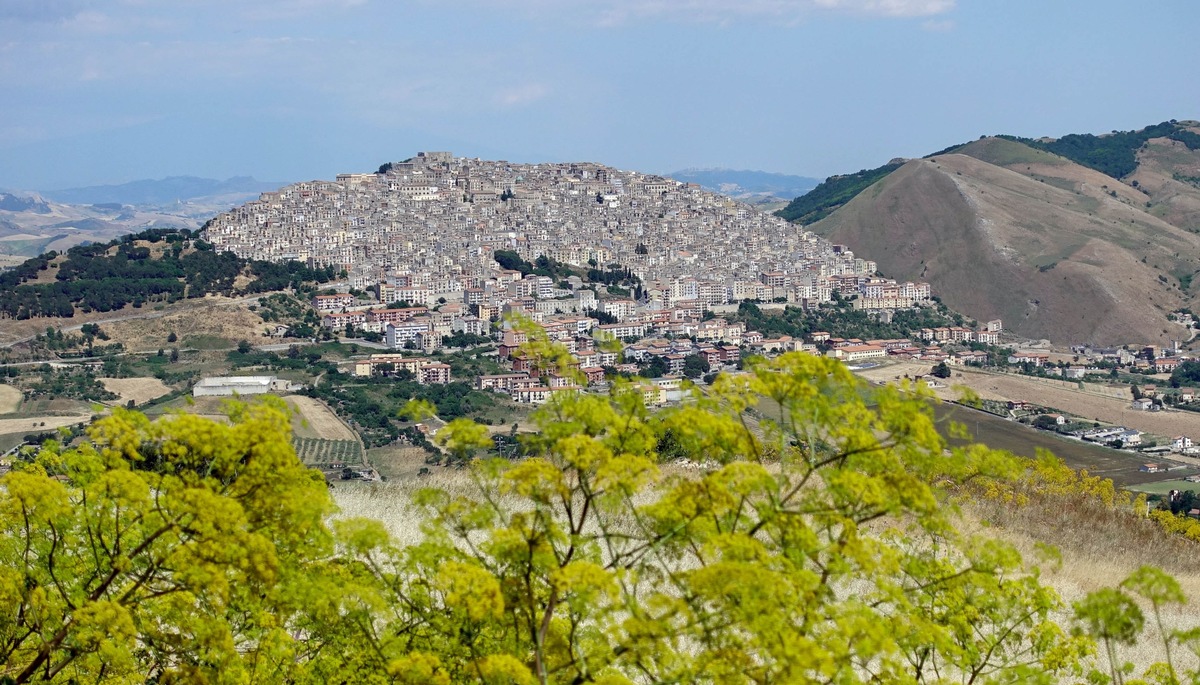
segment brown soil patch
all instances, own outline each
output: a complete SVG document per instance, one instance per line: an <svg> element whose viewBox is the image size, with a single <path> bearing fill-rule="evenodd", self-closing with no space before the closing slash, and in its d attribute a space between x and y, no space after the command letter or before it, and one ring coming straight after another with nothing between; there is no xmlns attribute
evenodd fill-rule
<svg viewBox="0 0 1200 685"><path fill-rule="evenodd" d="M5 414L15 412L19 407L23 398L22 392L17 388L7 385L0 385L0 414Z"/></svg>
<svg viewBox="0 0 1200 685"><path fill-rule="evenodd" d="M132 399L137 406L149 401L170 393L172 389L163 383L160 379L151 377L140 377L138 378L99 378L105 389L120 396L120 402L124 404Z"/></svg>
<svg viewBox="0 0 1200 685"><path fill-rule="evenodd" d="M0 434L22 434L49 431L56 428L85 422L90 419L90 415L82 415L80 416L45 416L14 419L0 419Z"/></svg>
<svg viewBox="0 0 1200 685"><path fill-rule="evenodd" d="M293 421L294 428L297 436L317 438L332 440L357 440L358 436L335 415L325 404L313 398L298 395L286 397L288 404L297 410L299 422Z"/></svg>

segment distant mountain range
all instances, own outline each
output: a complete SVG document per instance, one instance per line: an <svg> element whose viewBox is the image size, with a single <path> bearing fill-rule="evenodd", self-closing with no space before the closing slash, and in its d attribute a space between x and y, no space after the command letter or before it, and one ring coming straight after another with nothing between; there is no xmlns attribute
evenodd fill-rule
<svg viewBox="0 0 1200 685"><path fill-rule="evenodd" d="M1008 136L986 137L914 160L895 160L879 168L830 178L777 213L875 260L887 277L926 280L949 307L980 320L1001 318L1007 330L1060 343L1111 344L1165 342L1188 335L1166 317L1181 308L1200 309L1200 122L1174 120L1135 131L1031 139Z"/></svg>
<svg viewBox="0 0 1200 685"><path fill-rule="evenodd" d="M248 177L236 177L224 180L180 176L157 180L141 180L122 184L73 188L42 192L24 191L0 191L0 256L29 257L51 250L60 250L88 242L106 242L118 236L152 227L199 228L207 219L268 191L278 189L283 183L264 182ZM0 259L0 267L12 260Z"/></svg>
<svg viewBox="0 0 1200 685"><path fill-rule="evenodd" d="M175 203L231 196L248 197L280 188L284 183L258 181L251 177L234 177L224 180L219 180L187 176L178 176L157 180L139 180L121 184L82 187L40 192L41 197L65 204L118 204L162 206ZM230 206L236 204L243 200L232 200Z"/></svg>
<svg viewBox="0 0 1200 685"><path fill-rule="evenodd" d="M695 183L707 190L743 200L752 200L768 198L787 200L807 193L818 185L820 179L776 173L758 171L719 169L685 169L665 175L679 181Z"/></svg>

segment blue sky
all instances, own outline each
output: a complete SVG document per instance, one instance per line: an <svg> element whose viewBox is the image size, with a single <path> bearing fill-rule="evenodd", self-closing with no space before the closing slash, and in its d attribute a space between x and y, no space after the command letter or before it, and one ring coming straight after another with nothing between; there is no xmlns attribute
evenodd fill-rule
<svg viewBox="0 0 1200 685"><path fill-rule="evenodd" d="M0 5L0 188L49 189L179 175L294 181L367 170L425 149L514 161L592 161L655 173L696 166L756 169L821 177L879 165L896 156L917 156L985 134L1053 135L1135 128L1172 118L1200 118L1200 88L1195 87L1195 28L1200 25L1200 4L1193 0L1061 2L1034 0L1 0Z"/></svg>

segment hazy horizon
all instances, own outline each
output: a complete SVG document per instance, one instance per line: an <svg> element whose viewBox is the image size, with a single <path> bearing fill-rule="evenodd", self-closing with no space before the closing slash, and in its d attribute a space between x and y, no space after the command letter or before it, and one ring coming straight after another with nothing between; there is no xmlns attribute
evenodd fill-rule
<svg viewBox="0 0 1200 685"><path fill-rule="evenodd" d="M1200 94L1190 83L1190 28L1200 22L1200 5L1175 0L1148 8L1114 0L1089 3L1086 10L1025 0L992 4L976 0L697 0L669 4L656 0L471 0L451 5L426 0L278 0L169 3L164 0L11 0L0 7L0 64L6 113L0 124L0 188L48 190L187 175L218 179L240 176L283 181L329 178L340 172L368 171L423 150L449 150L458 155L517 161L590 161L647 172L713 168L744 169L819 178L873 167L899 156L918 156L986 134L1036 136L1132 129L1169 119L1200 118Z"/></svg>

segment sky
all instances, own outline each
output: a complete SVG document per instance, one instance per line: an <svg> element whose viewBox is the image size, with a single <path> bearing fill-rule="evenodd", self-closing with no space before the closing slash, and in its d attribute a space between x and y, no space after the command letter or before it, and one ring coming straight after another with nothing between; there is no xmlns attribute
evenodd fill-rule
<svg viewBox="0 0 1200 685"><path fill-rule="evenodd" d="M1195 28L1200 25L1200 4L1192 0L1058 2L1035 0L0 0L0 188L44 190L180 175L290 182L367 171L425 150L451 150L455 155L515 161L589 161L651 173L710 167L759 170L820 177L877 166L897 157L919 156L989 133L1036 136L1132 129L1170 119L1200 119L1200 88L1195 87Z"/></svg>

